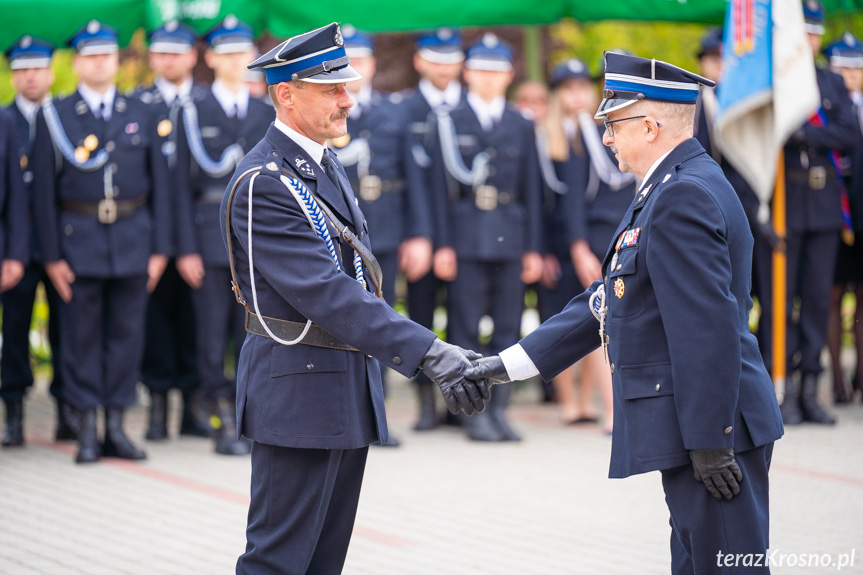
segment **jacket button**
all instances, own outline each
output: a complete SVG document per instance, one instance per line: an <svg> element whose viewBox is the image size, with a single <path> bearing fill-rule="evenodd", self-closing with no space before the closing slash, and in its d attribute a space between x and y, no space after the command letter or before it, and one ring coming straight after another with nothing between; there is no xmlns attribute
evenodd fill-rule
<svg viewBox="0 0 863 575"><path fill-rule="evenodd" d="M612 374L615 372L615 366L612 362L610 365L610 370Z"/></svg>
<svg viewBox="0 0 863 575"><path fill-rule="evenodd" d="M622 264L618 264L616 267L616 271L618 271L622 269Z"/></svg>
<svg viewBox="0 0 863 575"><path fill-rule="evenodd" d="M306 367L308 371L309 370L313 370L314 368L314 366L312 362L308 363Z"/></svg>
<svg viewBox="0 0 863 575"><path fill-rule="evenodd" d="M661 385L660 384L656 384L655 389L658 393L660 391L661 387Z"/></svg>
<svg viewBox="0 0 863 575"><path fill-rule="evenodd" d="M392 359L392 363L395 365L401 365L402 361L402 359L398 356L397 356Z"/></svg>
<svg viewBox="0 0 863 575"><path fill-rule="evenodd" d="M732 431L732 426L728 426L730 427L725 428L723 433L726 435L730 434Z"/></svg>

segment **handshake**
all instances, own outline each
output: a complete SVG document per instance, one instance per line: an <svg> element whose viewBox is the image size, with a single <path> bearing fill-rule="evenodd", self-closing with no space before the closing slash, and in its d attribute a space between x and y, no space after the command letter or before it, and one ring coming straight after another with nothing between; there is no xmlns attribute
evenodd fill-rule
<svg viewBox="0 0 863 575"><path fill-rule="evenodd" d="M484 358L478 353L455 346L436 339L424 357L421 370L438 385L450 412L456 414L460 410L467 415L482 412L491 397L491 385L511 382L499 356Z"/></svg>

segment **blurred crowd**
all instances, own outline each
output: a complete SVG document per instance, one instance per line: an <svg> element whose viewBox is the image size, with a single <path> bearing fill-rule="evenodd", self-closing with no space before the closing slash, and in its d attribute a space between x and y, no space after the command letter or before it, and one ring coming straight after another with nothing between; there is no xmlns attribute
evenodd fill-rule
<svg viewBox="0 0 863 575"><path fill-rule="evenodd" d="M249 454L250 442L237 434L232 367L246 336L246 316L231 290L231 267L220 230L219 207L236 164L264 136L275 115L263 74L245 67L258 57L251 29L231 15L201 38L180 22L170 22L149 33L149 63L156 81L124 95L114 85L119 62L116 30L93 20L68 40L79 85L74 95L51 99L53 45L26 34L6 50L16 97L0 115L0 286L3 302L0 392L5 405L3 447L25 445L24 399L32 382L30 331L38 285L43 284L49 309L53 373L50 391L57 404L56 440L78 442L77 461L84 464L108 456L141 460L147 456L124 432L123 417L142 382L150 394L147 441L168 440L169 413L180 412L179 434L210 438L218 455ZM328 143L350 176L384 275L383 297L422 325L444 331L447 342L493 354L518 342L527 300L544 320L562 310L573 297L599 278L614 231L641 184L604 144L605 126L593 119L604 84L581 59L571 58L549 67L548 81L514 83L513 48L490 32L466 47L458 30L443 28L419 36L412 62L421 79L415 89L387 95L374 89L376 62L373 38L345 24L342 38L352 65L363 77L346 85L354 101L346 136ZM701 91L693 134L726 172L747 213L754 238L752 294L759 304L757 332L766 367L772 368L772 253L787 255L787 377L781 405L785 424L835 422L815 394L823 347L829 347L835 404L857 401L863 380L861 310L856 308L852 329L858 358L850 374L843 371L840 354L846 335L841 306L863 296L863 249L854 236L863 230L863 138L860 107L863 102L863 45L850 33L823 43L823 7L811 0L803 5L821 96L822 108L789 139L784 151L788 230L777 235L766 209L723 154L712 125L718 105L714 88ZM600 349L540 388L543 401L558 403L562 423L612 429L611 374ZM463 427L467 437L478 442L518 441L521 437L506 418L513 383L498 387L486 412L467 419L441 414L433 382L421 374L414 381L418 408L414 430L430 431L446 423ZM711 29L697 46L702 75L722 85L722 33ZM200 56L214 73L212 86L193 83L192 72ZM169 411L168 391L179 389L183 408Z"/></svg>

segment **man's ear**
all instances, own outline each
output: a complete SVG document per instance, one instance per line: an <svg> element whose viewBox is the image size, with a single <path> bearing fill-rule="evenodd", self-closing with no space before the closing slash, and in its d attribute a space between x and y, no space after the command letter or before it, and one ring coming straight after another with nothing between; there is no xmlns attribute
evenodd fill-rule
<svg viewBox="0 0 863 575"><path fill-rule="evenodd" d="M649 116L644 119L644 123L646 135L647 142L651 143L655 142L659 135L659 128L662 126L653 118Z"/></svg>
<svg viewBox="0 0 863 575"><path fill-rule="evenodd" d="M281 106L291 109L294 105L293 98L293 87L287 82L282 82L276 85L276 95Z"/></svg>

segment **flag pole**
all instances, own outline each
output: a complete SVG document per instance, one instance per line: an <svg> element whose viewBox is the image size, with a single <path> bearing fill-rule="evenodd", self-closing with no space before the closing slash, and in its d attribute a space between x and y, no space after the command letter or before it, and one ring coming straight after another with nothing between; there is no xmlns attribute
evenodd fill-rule
<svg viewBox="0 0 863 575"><path fill-rule="evenodd" d="M786 312L787 290L786 255L782 241L772 253L772 293L773 311L772 326L773 330L772 365L774 387L781 404L784 396L786 373L786 338L787 332L786 323L787 319ZM778 162L773 199L772 219L776 234L781 238L785 238L786 232L786 202L784 152L780 147L778 158Z"/></svg>

